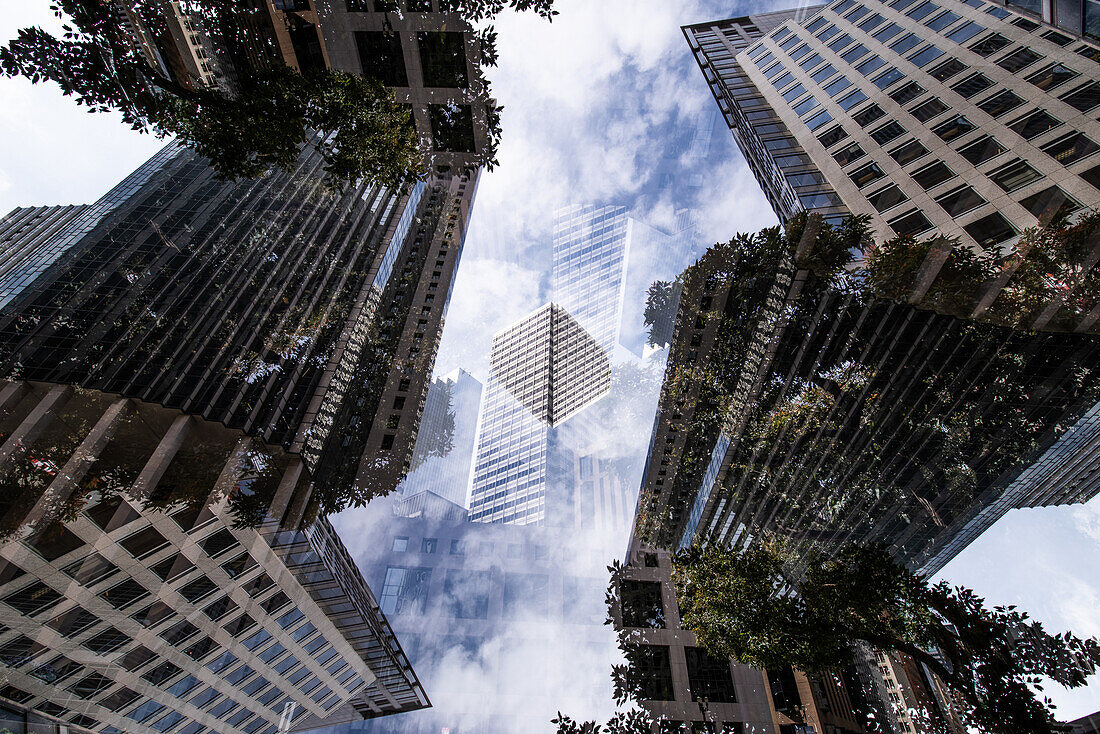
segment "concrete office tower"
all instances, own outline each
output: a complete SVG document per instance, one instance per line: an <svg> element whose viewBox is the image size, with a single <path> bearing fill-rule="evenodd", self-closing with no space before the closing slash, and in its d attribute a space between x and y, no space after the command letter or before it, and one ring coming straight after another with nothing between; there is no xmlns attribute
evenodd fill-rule
<svg viewBox="0 0 1100 734"><path fill-rule="evenodd" d="M274 734L421 708L430 703L364 580L325 519L306 517L311 479L299 456L225 425L139 399L55 383L13 381L0 391L0 468L4 488L0 580L2 696L75 725L103 732L222 732Z"/></svg>
<svg viewBox="0 0 1100 734"><path fill-rule="evenodd" d="M611 374L610 359L600 343L560 306L550 303L494 336L489 379L481 409L469 507L471 521L523 524L563 524L561 513L571 500L572 457L561 449L556 427L609 391Z"/></svg>
<svg viewBox="0 0 1100 734"><path fill-rule="evenodd" d="M1094 157L1100 136L1096 110L1100 105L1100 48L1038 23L1013 8L982 2L902 0L888 3L841 1L832 5L688 26L683 31L739 144L781 220L800 210L818 211L833 221L844 213L867 214L877 240L898 234L957 237L963 246L985 249L1010 245L1020 232L1058 213L1069 213L1100 202L1100 167Z"/></svg>
<svg viewBox="0 0 1100 734"><path fill-rule="evenodd" d="M687 275L638 512L636 535L658 546L676 549L700 540L736 549L767 533L786 539L796 575L812 557L828 556L848 542L885 542L899 562L921 571L937 568L957 549L969 524L1002 498L1029 504L1085 502L1100 490L1095 472L1063 477L1062 492L1016 493L1016 482L1044 469L1045 454L1073 436L1068 429L1089 415L1100 394L1100 342L1086 312L1060 308L1064 293L1042 280L1023 284L1036 267L1024 258L1007 277L967 279L949 255L940 274L928 279L923 255L886 272L871 262L863 270L868 288L821 264L846 253L850 242L812 217L792 220L786 233L775 230L714 247Z"/></svg>
<svg viewBox="0 0 1100 734"><path fill-rule="evenodd" d="M398 514L409 515L423 510L421 503L434 500L417 496L427 492L459 506L465 506L470 477L470 469L476 434L478 412L482 394L482 384L471 375L460 369L447 376L433 380L425 404L415 446L412 469L401 485L402 498L395 509Z"/></svg>

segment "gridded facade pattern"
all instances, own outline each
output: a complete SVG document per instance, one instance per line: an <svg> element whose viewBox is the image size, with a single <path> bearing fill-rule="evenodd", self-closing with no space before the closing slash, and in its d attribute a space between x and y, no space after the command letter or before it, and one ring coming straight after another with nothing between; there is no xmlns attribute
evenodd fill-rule
<svg viewBox="0 0 1100 734"><path fill-rule="evenodd" d="M0 633L0 657L7 682L0 695L96 732L275 733L283 721L292 731L423 707L429 703L369 590L325 520L302 522L308 481L299 460L227 428L160 407L88 390L23 382L6 384L0 397L4 538L0 551L0 603L6 611ZM241 522L248 513L260 513L252 524Z"/></svg>
<svg viewBox="0 0 1100 734"><path fill-rule="evenodd" d="M1009 244L1019 232L1061 212L1072 212L1100 201L1100 167L1094 154L1099 150L1100 49L983 0L894 0L890 2L839 0L809 19L789 20L737 56L752 85L798 139L830 187L851 212L870 215L877 238L938 233L984 249Z"/></svg>
<svg viewBox="0 0 1100 734"><path fill-rule="evenodd" d="M554 301L568 311L608 354L612 353L619 339L623 307L626 265L629 256L628 221L625 208L580 205L559 209L556 214L553 249L552 289Z"/></svg>
<svg viewBox="0 0 1100 734"><path fill-rule="evenodd" d="M548 496L565 501L571 487L572 460L557 453L554 428L610 390L610 360L602 348L562 307L549 303L515 325L498 333L494 338L489 380L481 410L470 497L470 517L474 521L528 524L546 521Z"/></svg>

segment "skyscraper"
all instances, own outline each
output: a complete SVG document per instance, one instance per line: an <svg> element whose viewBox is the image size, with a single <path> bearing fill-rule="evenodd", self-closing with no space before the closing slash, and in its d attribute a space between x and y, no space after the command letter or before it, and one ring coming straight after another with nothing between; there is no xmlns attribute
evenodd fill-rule
<svg viewBox="0 0 1100 734"><path fill-rule="evenodd" d="M1058 212L1070 212L1097 202L1100 174L1095 157L1100 128L1094 112L1100 105L1100 47L1039 23L1017 8L1034 5L959 1L868 3L842 0L830 5L686 26L683 30L717 101L759 182L782 220L799 210L818 211L831 221L845 213L867 214L878 240L897 234L958 236L964 246L986 248L1009 244L1021 231Z"/></svg>

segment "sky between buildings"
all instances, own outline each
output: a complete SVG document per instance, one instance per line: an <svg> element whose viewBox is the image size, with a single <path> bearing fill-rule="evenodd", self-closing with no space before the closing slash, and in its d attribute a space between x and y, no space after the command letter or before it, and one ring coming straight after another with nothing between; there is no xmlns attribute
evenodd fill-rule
<svg viewBox="0 0 1100 734"><path fill-rule="evenodd" d="M679 28L683 24L785 7L775 3L645 0L556 0L561 13L551 24L532 15L507 14L498 20L500 67L489 72L497 99L504 107L500 167L482 178L435 369L440 375L461 367L486 380L492 334L545 303L549 290L554 210L568 204L620 205L652 227L672 229L679 210L693 210L704 243L774 224L776 220L724 126ZM1100 635L1100 497L1087 505L1013 511L941 571L940 578L971 587L993 604L1017 604L1054 631L1069 628L1082 635ZM0 216L16 206L91 203L161 146L162 142L127 129L115 115L89 115L51 86L33 86L21 80L0 79ZM0 38L9 39L19 27L37 23L54 27L47 0L8 2L0 4ZM1088 714L1100 707L1100 681L1071 693L1051 685L1047 690L1065 720ZM627 444L633 436L609 437Z"/></svg>

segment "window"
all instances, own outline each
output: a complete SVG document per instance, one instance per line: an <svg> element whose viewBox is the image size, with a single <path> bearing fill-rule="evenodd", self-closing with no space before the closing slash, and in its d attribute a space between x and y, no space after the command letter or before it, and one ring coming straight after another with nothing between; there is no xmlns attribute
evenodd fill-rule
<svg viewBox="0 0 1100 734"><path fill-rule="evenodd" d="M911 176L923 189L929 190L942 183L954 177L955 173L941 161L936 161L913 172Z"/></svg>
<svg viewBox="0 0 1100 734"><path fill-rule="evenodd" d="M112 685L113 681L97 673L91 673L67 688L80 698L89 699L104 691Z"/></svg>
<svg viewBox="0 0 1100 734"><path fill-rule="evenodd" d="M1005 217L998 212L994 212L967 225L963 228L982 248L988 248L1002 242L1016 235L1015 230Z"/></svg>
<svg viewBox="0 0 1100 734"><path fill-rule="evenodd" d="M923 123L936 117L950 108L937 97L933 97L925 102L918 105L911 109L910 113L914 118Z"/></svg>
<svg viewBox="0 0 1100 734"><path fill-rule="evenodd" d="M970 98L990 88L993 84L986 76L980 73L975 73L952 86L952 89L964 98Z"/></svg>
<svg viewBox="0 0 1100 734"><path fill-rule="evenodd" d="M978 165L999 155L1008 150L995 139L990 136L983 136L959 149L960 155L974 165Z"/></svg>
<svg viewBox="0 0 1100 734"><path fill-rule="evenodd" d="M815 83L821 84L825 80L830 78L836 71L835 67L828 63L827 65L816 71L811 77Z"/></svg>
<svg viewBox="0 0 1100 734"><path fill-rule="evenodd" d="M431 571L427 568L409 568L392 566L387 568L379 601L380 606L385 614L422 613L427 597Z"/></svg>
<svg viewBox="0 0 1100 734"><path fill-rule="evenodd" d="M890 93L890 97L896 101L900 106L917 98L925 92L924 88L916 82L908 82Z"/></svg>
<svg viewBox="0 0 1100 734"><path fill-rule="evenodd" d="M863 31L868 32L882 23L886 19L880 14L874 13L861 21L857 26Z"/></svg>
<svg viewBox="0 0 1100 734"><path fill-rule="evenodd" d="M825 177L821 174L817 172L805 172L803 173L794 173L785 175L787 180L794 188L810 186L819 186L826 183Z"/></svg>
<svg viewBox="0 0 1100 734"><path fill-rule="evenodd" d="M436 553L438 542L437 538L428 538L426 537L422 539L421 553L428 554L432 554Z"/></svg>
<svg viewBox="0 0 1100 734"><path fill-rule="evenodd" d="M1081 208L1081 204L1068 195L1057 186L1052 186L1023 199L1020 204L1041 221L1049 221L1056 220Z"/></svg>
<svg viewBox="0 0 1100 734"><path fill-rule="evenodd" d="M895 23L890 23L877 31L872 35L875 39L884 44L901 32L902 28Z"/></svg>
<svg viewBox="0 0 1100 734"><path fill-rule="evenodd" d="M842 76L825 87L824 88L825 93L832 97L836 97L838 94L851 86L851 82Z"/></svg>
<svg viewBox="0 0 1100 734"><path fill-rule="evenodd" d="M207 577L203 576L185 585L178 590L181 595L191 603L196 603L202 599L216 591L219 587Z"/></svg>
<svg viewBox="0 0 1100 734"><path fill-rule="evenodd" d="M363 74L367 78L375 78L385 86L394 87L409 87L400 34L395 32L377 31L355 31L354 38Z"/></svg>
<svg viewBox="0 0 1100 734"><path fill-rule="evenodd" d="M871 132L870 135L878 144L882 145L901 136L906 132L903 126L896 121L892 121Z"/></svg>
<svg viewBox="0 0 1100 734"><path fill-rule="evenodd" d="M133 579L129 579L99 594L99 596L117 609L120 609L148 595L148 591L139 583Z"/></svg>
<svg viewBox="0 0 1100 734"><path fill-rule="evenodd" d="M884 212L908 200L908 198L896 184L890 184L890 185L876 192L867 195L869 203L879 212Z"/></svg>
<svg viewBox="0 0 1100 734"><path fill-rule="evenodd" d="M867 95L860 90L856 90L842 99L838 101L838 105L843 109L848 110L856 105L861 103L867 100Z"/></svg>
<svg viewBox="0 0 1100 734"><path fill-rule="evenodd" d="M970 46L970 49L979 55L987 57L995 53L1008 46L1010 42L1007 38L997 33L992 33Z"/></svg>
<svg viewBox="0 0 1100 734"><path fill-rule="evenodd" d="M830 129L818 136L818 140L824 147L828 148L834 145L838 142L848 137L847 132L842 128L838 126Z"/></svg>
<svg viewBox="0 0 1100 734"><path fill-rule="evenodd" d="M1029 140L1039 136L1057 127L1062 123L1043 110L1038 109L1008 124L1007 127Z"/></svg>
<svg viewBox="0 0 1100 734"><path fill-rule="evenodd" d="M915 20L921 20L933 12L939 9L939 6L931 2L922 2L911 9L905 14Z"/></svg>
<svg viewBox="0 0 1100 734"><path fill-rule="evenodd" d="M903 236L915 236L924 232L932 228L932 224L920 210L913 210L889 222L889 224L896 233Z"/></svg>
<svg viewBox="0 0 1100 734"><path fill-rule="evenodd" d="M815 34L823 44L831 38L839 32L839 30L835 25L830 25Z"/></svg>
<svg viewBox="0 0 1100 734"><path fill-rule="evenodd" d="M490 589L490 571L468 571L448 568L444 581L443 604L449 615L461 619L487 619Z"/></svg>
<svg viewBox="0 0 1100 734"><path fill-rule="evenodd" d="M820 102L814 97L810 96L793 107L794 112L801 117L805 116L805 114L820 106Z"/></svg>
<svg viewBox="0 0 1100 734"><path fill-rule="evenodd" d="M968 68L967 65L956 59L952 58L939 64L931 69L929 73L932 77L942 82L954 76Z"/></svg>
<svg viewBox="0 0 1100 734"><path fill-rule="evenodd" d="M450 555L466 555L466 541L458 539L452 539L450 545Z"/></svg>
<svg viewBox="0 0 1100 734"><path fill-rule="evenodd" d="M689 684L693 701L705 700L712 703L736 703L736 697L728 658L713 657L705 649L697 647L685 647Z"/></svg>
<svg viewBox="0 0 1100 734"><path fill-rule="evenodd" d="M1088 112L1100 105L1100 83L1093 81L1082 86L1061 97L1064 102L1083 112Z"/></svg>
<svg viewBox="0 0 1100 734"><path fill-rule="evenodd" d="M903 166L922 157L928 153L927 149L920 141L914 140L910 140L894 149L889 154L898 164Z"/></svg>
<svg viewBox="0 0 1100 734"><path fill-rule="evenodd" d="M849 64L854 64L859 59L866 55L870 51L862 44L858 44L841 55L841 58Z"/></svg>
<svg viewBox="0 0 1100 734"><path fill-rule="evenodd" d="M815 53L805 59L799 63L800 68L807 71L817 66L823 60L820 54Z"/></svg>
<svg viewBox="0 0 1100 734"><path fill-rule="evenodd" d="M623 626L629 628L639 628L662 629L666 626L661 587L659 582L636 581L622 580L620 584L620 594Z"/></svg>
<svg viewBox="0 0 1100 734"><path fill-rule="evenodd" d="M958 44L963 44L986 29L984 27L972 21L969 21L947 35L947 38Z"/></svg>
<svg viewBox="0 0 1100 734"><path fill-rule="evenodd" d="M845 166L863 157L866 153L858 144L853 142L836 151L833 156L839 165Z"/></svg>
<svg viewBox="0 0 1100 734"><path fill-rule="evenodd" d="M231 532L224 528L206 537L199 545L209 556L214 557L238 545L237 541Z"/></svg>
<svg viewBox="0 0 1100 734"><path fill-rule="evenodd" d="M40 581L36 581L5 597L3 601L14 608L22 614L30 616L54 607L64 598L47 585Z"/></svg>
<svg viewBox="0 0 1100 734"><path fill-rule="evenodd" d="M897 54L903 54L919 44L921 39L913 34L907 33L892 44L891 47Z"/></svg>
<svg viewBox="0 0 1100 734"><path fill-rule="evenodd" d="M946 11L923 23L933 30L939 32L953 24L960 19L960 16L950 11Z"/></svg>
<svg viewBox="0 0 1100 734"><path fill-rule="evenodd" d="M804 44L795 49L788 54L792 60L797 62L811 51L811 47Z"/></svg>
<svg viewBox="0 0 1100 734"><path fill-rule="evenodd" d="M810 130L815 130L827 123L832 121L833 119L832 115L826 111L822 111L815 115L805 122Z"/></svg>
<svg viewBox="0 0 1100 734"><path fill-rule="evenodd" d="M475 142L471 105L429 104L429 115L434 143L436 150L455 152L475 152ZM393 434L384 434L381 449L392 449L394 438Z"/></svg>
<svg viewBox="0 0 1100 734"><path fill-rule="evenodd" d="M1041 89L1048 91L1057 87L1079 76L1077 72L1060 63L1055 63L1046 67L1040 71L1027 77L1027 81Z"/></svg>
<svg viewBox="0 0 1100 734"><path fill-rule="evenodd" d="M1029 48L1025 47L1013 51L996 62L1001 67L1012 73L1016 73L1043 58L1043 56Z"/></svg>
<svg viewBox="0 0 1100 734"><path fill-rule="evenodd" d="M951 216L957 217L986 203L984 199L968 185L963 185L936 198L936 202Z"/></svg>
<svg viewBox="0 0 1100 734"><path fill-rule="evenodd" d="M873 84L881 90L884 90L897 81L904 78L904 74L895 68L892 67L885 72L872 80Z"/></svg>
<svg viewBox="0 0 1100 734"><path fill-rule="evenodd" d="M885 113L877 104L873 104L852 115L852 119L863 128L885 115Z"/></svg>
<svg viewBox="0 0 1100 734"><path fill-rule="evenodd" d="M834 51L839 53L840 49L846 46L853 41L852 37L847 34L843 34L833 39L828 45L829 48Z"/></svg>
<svg viewBox="0 0 1100 734"><path fill-rule="evenodd" d="M142 530L120 541L118 543L136 558L141 559L155 553L168 545L168 541L151 525Z"/></svg>
<svg viewBox="0 0 1100 734"><path fill-rule="evenodd" d="M978 108L995 118L999 117L1004 114L1023 104L1024 100L1010 90L1003 90L982 101L977 104Z"/></svg>
<svg viewBox="0 0 1100 734"><path fill-rule="evenodd" d="M801 84L797 84L782 95L785 101L790 102L802 96L806 92L806 88Z"/></svg>
<svg viewBox="0 0 1100 734"><path fill-rule="evenodd" d="M942 56L943 52L935 46L930 45L908 58L913 64L919 67L923 67Z"/></svg>
<svg viewBox="0 0 1100 734"><path fill-rule="evenodd" d="M1043 146L1041 149L1061 164L1066 165L1091 155L1100 149L1098 145L1083 134L1078 132L1073 132Z"/></svg>
<svg viewBox="0 0 1100 734"><path fill-rule="evenodd" d="M624 654L637 673L640 684L639 694L642 699L656 701L669 701L674 700L669 652L668 646L638 644L625 646Z"/></svg>
<svg viewBox="0 0 1100 734"><path fill-rule="evenodd" d="M880 56L874 56L862 62L856 67L856 71L867 78L873 73L885 65L885 61Z"/></svg>
<svg viewBox="0 0 1100 734"><path fill-rule="evenodd" d="M122 647L130 641L129 637L113 627L109 627L96 635L84 641L83 646L100 655L106 655Z"/></svg>
<svg viewBox="0 0 1100 734"><path fill-rule="evenodd" d="M782 75L771 82L776 89L781 89L794 80L794 78L790 72L786 72Z"/></svg>
<svg viewBox="0 0 1100 734"><path fill-rule="evenodd" d="M886 175L876 163L870 163L850 173L850 177L857 186L861 188Z"/></svg>
<svg viewBox="0 0 1100 734"><path fill-rule="evenodd" d="M975 125L961 115L960 114L933 128L933 132L943 140L948 142L964 135L976 129Z"/></svg>
<svg viewBox="0 0 1100 734"><path fill-rule="evenodd" d="M1059 46L1065 46L1072 42L1072 38L1056 31L1051 30L1042 34L1042 37Z"/></svg>
<svg viewBox="0 0 1100 734"><path fill-rule="evenodd" d="M1007 192L1012 192L1042 178L1042 175L1022 159L1016 159L996 169L988 174L989 178L1002 189Z"/></svg>

